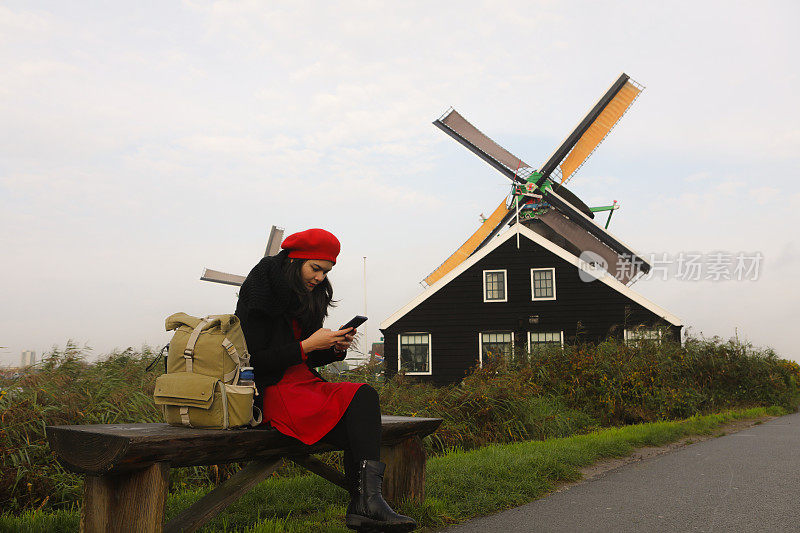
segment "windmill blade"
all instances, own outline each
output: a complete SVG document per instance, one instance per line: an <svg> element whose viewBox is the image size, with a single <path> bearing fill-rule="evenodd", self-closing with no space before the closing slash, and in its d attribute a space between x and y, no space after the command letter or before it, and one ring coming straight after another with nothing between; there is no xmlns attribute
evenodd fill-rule
<svg viewBox="0 0 800 533"><path fill-rule="evenodd" d="M272 256L277 255L280 251L280 246L282 242L285 228L280 227L273 225L271 228L265 252L265 256Z"/></svg>
<svg viewBox="0 0 800 533"><path fill-rule="evenodd" d="M431 285L440 279L464 261L507 223L506 218L510 212L512 216L515 211L507 209L505 198L489 217L483 223L478 230L434 271L424 280L427 285Z"/></svg>
<svg viewBox="0 0 800 533"><path fill-rule="evenodd" d="M640 94L643 89L629 79L582 136L571 151L559 166L561 178L559 183L564 183L570 179L586 161L596 148L607 136Z"/></svg>
<svg viewBox="0 0 800 533"><path fill-rule="evenodd" d="M587 217L563 198L551 190L545 190L543 196L545 201L551 205L562 214L566 216L573 222L591 234L611 249L618 255L627 259L643 272L647 273L651 267L647 262L615 237L594 223Z"/></svg>
<svg viewBox="0 0 800 533"><path fill-rule="evenodd" d="M513 220L517 213L516 207L513 207L509 209L508 208L506 213L493 229L487 233L485 237L473 251L472 253L479 250L484 246L502 230L507 225Z"/></svg>
<svg viewBox="0 0 800 533"><path fill-rule="evenodd" d="M643 265L638 262L629 264L628 258L622 257L612 249L601 241L555 209L552 209L540 215L538 219L582 252L589 251L593 252L602 258L606 263L607 271L610 275L626 285L636 276Z"/></svg>
<svg viewBox="0 0 800 533"><path fill-rule="evenodd" d="M235 286L241 286L246 278L245 276L237 275L205 268L200 280ZM274 225L271 228L265 252L265 257L275 255L280 251L280 247L285 229Z"/></svg>
<svg viewBox="0 0 800 533"><path fill-rule="evenodd" d="M541 169L542 177L538 180L537 185L543 184L545 179L553 174L553 182L564 183L579 169L616 124L642 91L644 87L634 81L626 74L622 73L562 144L551 156Z"/></svg>
<svg viewBox="0 0 800 533"><path fill-rule="evenodd" d="M243 276L232 274L222 272L206 268L200 280L235 286L241 286L246 278Z"/></svg>
<svg viewBox="0 0 800 533"><path fill-rule="evenodd" d="M585 203L566 187L562 185L557 186L558 194L573 206L577 208L589 218L594 219L595 215Z"/></svg>
<svg viewBox="0 0 800 533"><path fill-rule="evenodd" d="M433 124L452 137L504 175L513 181L525 182L518 171L523 170L522 176L528 176L532 169L528 164L502 147L475 127L456 111L452 108L437 120Z"/></svg>

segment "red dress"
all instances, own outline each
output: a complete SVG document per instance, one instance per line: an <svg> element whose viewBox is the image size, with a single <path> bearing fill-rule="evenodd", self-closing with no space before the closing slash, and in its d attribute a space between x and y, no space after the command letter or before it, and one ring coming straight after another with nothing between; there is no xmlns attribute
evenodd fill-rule
<svg viewBox="0 0 800 533"><path fill-rule="evenodd" d="M327 382L314 375L306 364L306 355L301 349L303 361L288 368L279 382L264 389L263 398L263 407L264 423L269 423L282 433L294 437L306 444L315 444L338 423L361 384L348 382L334 383ZM299 324L293 319L292 324L296 340L301 340L302 334Z"/></svg>

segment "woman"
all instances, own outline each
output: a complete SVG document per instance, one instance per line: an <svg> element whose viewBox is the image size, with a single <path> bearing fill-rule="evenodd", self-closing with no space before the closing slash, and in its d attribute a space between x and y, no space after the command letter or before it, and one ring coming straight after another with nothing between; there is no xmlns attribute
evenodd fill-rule
<svg viewBox="0 0 800 533"><path fill-rule="evenodd" d="M264 421L281 432L310 445L322 441L344 449L345 474L350 485L351 500L347 509L346 524L349 528L389 531L410 531L416 527L415 520L394 512L381 496L381 484L385 465L379 461L381 427L380 408L376 391L370 385L354 383L328 383L313 368L344 359L354 336L352 328L332 331L321 327L332 303L332 287L327 277L340 251L340 243L334 235L322 229L311 229L288 236L281 245L282 251L275 256L263 258L250 272L241 287L235 315L240 319L254 370L256 385L263 398Z"/></svg>

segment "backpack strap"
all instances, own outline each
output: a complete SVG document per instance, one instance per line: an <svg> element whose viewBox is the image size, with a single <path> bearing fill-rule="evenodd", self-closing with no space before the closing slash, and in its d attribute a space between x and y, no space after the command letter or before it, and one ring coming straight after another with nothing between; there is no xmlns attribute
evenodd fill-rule
<svg viewBox="0 0 800 533"><path fill-rule="evenodd" d="M257 413L257 416L252 418L249 424L252 427L256 427L262 423L263 417L261 409L254 405L253 408Z"/></svg>
<svg viewBox="0 0 800 533"><path fill-rule="evenodd" d="M225 386L221 381L217 381L217 386L220 391L222 400L223 424L223 429L229 429L229 424L228 401Z"/></svg>
<svg viewBox="0 0 800 533"><path fill-rule="evenodd" d="M192 427L190 421L188 411L188 407L186 406L181 406L179 411L180 413L181 421L183 425L188 427ZM166 410L166 406L164 406L165 408Z"/></svg>
<svg viewBox="0 0 800 533"><path fill-rule="evenodd" d="M206 319L202 319L194 329L191 334L187 342L184 352L184 356L186 367L186 371L191 373L192 371L193 354L196 343L202 330L207 323Z"/></svg>
<svg viewBox="0 0 800 533"><path fill-rule="evenodd" d="M235 365L235 369L225 374L223 378L226 383L237 383L241 366L241 359L234 344L226 337L222 342L222 345Z"/></svg>

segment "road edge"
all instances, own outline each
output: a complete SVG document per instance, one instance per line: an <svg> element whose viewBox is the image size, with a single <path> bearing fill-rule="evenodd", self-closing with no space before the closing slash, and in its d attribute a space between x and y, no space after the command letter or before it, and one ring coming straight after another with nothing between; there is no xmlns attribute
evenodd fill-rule
<svg viewBox="0 0 800 533"><path fill-rule="evenodd" d="M778 416L766 415L761 417L733 420L715 428L708 434L695 434L686 436L676 441L660 446L650 446L635 448L631 453L624 457L605 459L579 469L580 479L574 481L558 483L554 489L547 494L551 494L567 490L574 486L587 482L629 464L639 462L675 451L697 443L735 433L777 418ZM546 494L536 499L547 498Z"/></svg>

